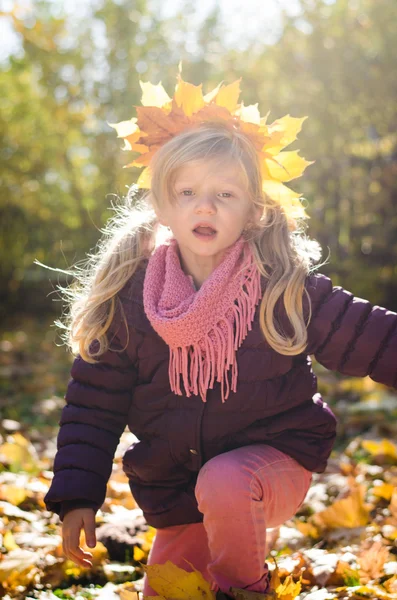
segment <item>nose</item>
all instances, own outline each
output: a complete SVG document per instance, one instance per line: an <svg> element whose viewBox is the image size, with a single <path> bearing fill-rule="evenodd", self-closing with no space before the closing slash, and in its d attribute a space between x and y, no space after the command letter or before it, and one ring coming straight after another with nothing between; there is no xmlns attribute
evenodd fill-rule
<svg viewBox="0 0 397 600"><path fill-rule="evenodd" d="M197 196L197 199L195 208L195 212L199 214L201 213L206 214L213 214L216 210L214 201L213 197L210 193L206 193Z"/></svg>

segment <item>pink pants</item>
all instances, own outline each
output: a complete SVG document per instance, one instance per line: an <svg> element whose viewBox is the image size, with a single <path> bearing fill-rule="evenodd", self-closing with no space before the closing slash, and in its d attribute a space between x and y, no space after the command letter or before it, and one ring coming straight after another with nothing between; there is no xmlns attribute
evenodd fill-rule
<svg viewBox="0 0 397 600"><path fill-rule="evenodd" d="M168 560L187 571L192 570L186 560L202 573L205 579L211 583L213 589L228 592L231 587L243 588L252 591L266 593L269 585L268 568L265 561L267 555L266 538L266 529L278 526L293 517L303 503L312 480L312 473L286 454L268 445L260 444L242 447L219 455L208 461L199 472L195 492L199 509L203 514L203 523L180 525L157 530L153 545L148 558L148 564L163 564ZM145 576L144 595L153 596L158 595L148 584Z"/></svg>

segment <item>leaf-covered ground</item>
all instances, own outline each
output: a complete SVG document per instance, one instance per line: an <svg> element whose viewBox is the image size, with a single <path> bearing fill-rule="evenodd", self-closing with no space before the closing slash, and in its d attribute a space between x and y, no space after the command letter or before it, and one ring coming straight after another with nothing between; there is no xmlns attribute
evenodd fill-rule
<svg viewBox="0 0 397 600"><path fill-rule="evenodd" d="M3 394L0 448L0 596L6 599L36 598L40 600L98 598L102 600L131 600L141 598L143 570L155 531L147 526L133 500L123 471L121 458L132 437L127 431L123 434L117 451L104 505L97 516L97 540L92 569L82 569L63 557L60 524L57 516L46 511L43 500L51 481L59 411L63 405L62 390L66 384L70 360L58 359L65 350L55 349L50 335L37 344L29 342L29 333L20 331L13 334L5 334L1 342L0 387ZM300 511L278 531L268 532L273 539L267 560L272 573L272 590L268 598L320 600L353 598L397 599L397 445L393 442L397 432L397 397L395 393L366 379L358 380L347 379L318 369L321 380L321 390L339 416L340 426L338 444L323 474L314 474L312 486ZM167 565L159 571L148 571L152 586L161 597L168 599L215 598L215 593L207 589L197 573L184 574ZM252 595L234 590L237 600L254 600ZM34 350L40 361L33 361L30 352Z"/></svg>

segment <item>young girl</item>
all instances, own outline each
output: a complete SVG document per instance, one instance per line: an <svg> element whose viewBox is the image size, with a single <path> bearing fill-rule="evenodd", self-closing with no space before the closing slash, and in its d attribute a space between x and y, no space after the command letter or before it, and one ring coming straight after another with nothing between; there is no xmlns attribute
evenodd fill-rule
<svg viewBox="0 0 397 600"><path fill-rule="evenodd" d="M53 481L45 499L47 508L61 515L65 555L82 566L90 566L92 555L79 547L80 530L84 529L88 546L95 546L95 514L102 505L116 447L126 424L139 440L129 447L122 461L134 497L149 524L158 529L148 560L150 565L170 561L189 571L188 561L205 576L215 590L229 591L231 586L265 594L269 587L266 531L292 518L304 501L314 472L324 472L336 435L336 418L318 393L309 355L313 355L325 367L355 376L366 376L395 388L397 375L397 315L333 286L329 277L315 273L313 265L319 258L319 244L306 239L290 206L278 202L265 193L258 148L235 118L191 123L158 145L150 160L150 190L133 209L128 203L108 231L108 241L88 265L93 270L84 288L70 292L73 301L69 326L70 345L79 353L74 361L61 418ZM156 595L145 581L144 595Z"/></svg>

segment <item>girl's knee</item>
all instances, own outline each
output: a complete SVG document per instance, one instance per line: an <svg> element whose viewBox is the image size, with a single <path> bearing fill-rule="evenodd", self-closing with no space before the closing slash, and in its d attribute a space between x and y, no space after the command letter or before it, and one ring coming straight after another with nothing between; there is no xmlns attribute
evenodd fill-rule
<svg viewBox="0 0 397 600"><path fill-rule="evenodd" d="M243 491L250 487L249 475L239 461L228 453L224 453L211 459L203 466L198 475L195 491L195 494L200 506L205 504L207 499L210 500L212 505L218 501L223 504L225 498L239 495L239 491Z"/></svg>

